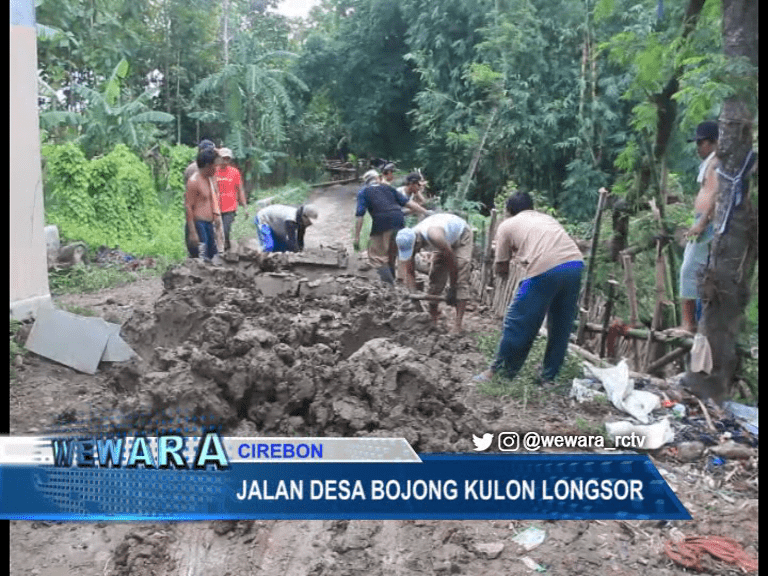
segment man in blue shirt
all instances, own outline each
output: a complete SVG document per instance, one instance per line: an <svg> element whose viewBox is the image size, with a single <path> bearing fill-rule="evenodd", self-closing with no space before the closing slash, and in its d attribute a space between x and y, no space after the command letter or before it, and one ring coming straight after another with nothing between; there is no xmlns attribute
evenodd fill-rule
<svg viewBox="0 0 768 576"><path fill-rule="evenodd" d="M404 215L402 210L404 206L416 213L426 215L428 211L418 204L409 200L390 185L379 181L379 175L374 169L363 175L365 185L357 194L356 222L354 244L355 250L359 250L360 235L366 210L372 217L372 226L368 246L368 260L384 282L394 284L395 265L397 256L397 247L395 243L395 233L404 227Z"/></svg>

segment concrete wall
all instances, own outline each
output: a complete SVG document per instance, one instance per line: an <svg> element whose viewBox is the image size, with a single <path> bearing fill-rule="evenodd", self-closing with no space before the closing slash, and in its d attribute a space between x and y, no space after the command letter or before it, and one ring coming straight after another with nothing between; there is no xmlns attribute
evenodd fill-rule
<svg viewBox="0 0 768 576"><path fill-rule="evenodd" d="M10 274L10 316L20 319L36 315L36 311L42 306L51 307L47 269L46 248L44 234L44 217L37 98L37 71L36 34L34 14L34 0L11 0L10 55L10 220L9 228Z"/></svg>

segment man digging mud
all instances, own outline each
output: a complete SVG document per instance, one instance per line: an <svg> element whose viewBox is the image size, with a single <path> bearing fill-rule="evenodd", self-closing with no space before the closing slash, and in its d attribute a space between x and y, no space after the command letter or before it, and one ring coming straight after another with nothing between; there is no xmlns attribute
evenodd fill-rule
<svg viewBox="0 0 768 576"><path fill-rule="evenodd" d="M199 257L199 246L202 241L205 248L204 258L211 260L218 253L215 236L214 221L220 218L215 191L212 183L216 168L215 161L217 152L212 148L205 148L198 153L197 160L198 171L191 176L187 183L186 194L186 211L189 234L188 248L190 256L194 258Z"/></svg>
<svg viewBox="0 0 768 576"><path fill-rule="evenodd" d="M385 182L379 182L378 172L371 170L363 176L365 187L358 192L357 199L354 245L355 250L359 250L361 230L366 209L371 216L372 224L368 246L368 260L372 267L376 269L381 280L394 286L395 266L398 248L395 244L395 233L404 227L405 221L402 207L406 207L413 212L424 215L430 214L427 210L401 193Z"/></svg>
<svg viewBox="0 0 768 576"><path fill-rule="evenodd" d="M445 303L456 308L456 317L452 333L461 333L463 317L469 295L469 282L473 243L473 233L468 223L461 218L452 214L436 214L426 218L412 228L404 228L397 233L396 240L406 285L411 290L415 289L414 256L420 249L427 247L434 251L429 277L428 295L439 297L448 281L449 285ZM429 311L432 318L433 325L437 326L439 315L438 303L434 300L429 302Z"/></svg>
<svg viewBox="0 0 768 576"><path fill-rule="evenodd" d="M553 382L565 358L569 337L578 307L583 261L579 248L557 221L548 215L534 211L532 199L527 193L518 192L507 199L506 218L499 226L496 234L495 273L502 278L508 277L510 261L513 257L526 268L525 276L505 316L502 335L495 359L489 369L473 378L473 383L486 382L499 372L510 379L514 378L522 367L545 317L548 317L548 339L541 374L542 382Z"/></svg>
<svg viewBox="0 0 768 576"><path fill-rule="evenodd" d="M303 251L305 230L318 218L318 211L313 205L309 204L296 207L286 205L274 204L261 209L257 214L255 220L261 244L265 252L296 252Z"/></svg>

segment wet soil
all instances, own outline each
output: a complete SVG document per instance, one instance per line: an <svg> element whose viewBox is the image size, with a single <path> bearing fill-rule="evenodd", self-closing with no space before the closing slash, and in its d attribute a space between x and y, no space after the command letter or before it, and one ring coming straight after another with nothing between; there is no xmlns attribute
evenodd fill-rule
<svg viewBox="0 0 768 576"><path fill-rule="evenodd" d="M95 414L120 414L112 425L132 431L146 425L148 417L169 418L180 411L214 418L226 436L404 436L417 452L471 452L473 433L533 430L554 434L583 433L621 415L604 403L581 404L555 393L526 398L486 396L467 383L488 361L478 350L478 336L498 328L500 322L482 305L472 305L465 319L465 334L451 335L446 326L431 328L425 310L401 289L387 289L362 268L351 246L355 186L317 190L311 199L321 214L305 238L310 266L284 255L259 256L243 249L239 258L216 267L189 261L156 278L91 295L73 295L57 299L59 304L88 308L106 318L122 322L122 337L140 354L140 360L103 366L95 376L85 375L29 354L10 390L10 434L33 434ZM611 521L259 521L171 523L99 523L11 522L10 574L52 576L255 574L272 576L327 575L533 575L526 558L536 562L550 574L628 575L689 573L663 554L664 541L694 534L730 536L740 542L754 558L758 551L757 453L713 467L707 454L683 464L674 449L664 448L650 456L694 518L691 522ZM545 542L528 553L510 539L530 525L546 530ZM705 556L706 574L741 574L737 567ZM339 269L329 248L347 249L348 267Z"/></svg>

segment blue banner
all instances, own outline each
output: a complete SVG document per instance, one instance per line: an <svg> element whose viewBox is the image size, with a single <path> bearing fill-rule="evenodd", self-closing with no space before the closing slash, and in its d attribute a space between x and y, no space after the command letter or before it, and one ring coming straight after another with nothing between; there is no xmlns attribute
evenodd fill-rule
<svg viewBox="0 0 768 576"><path fill-rule="evenodd" d="M0 519L97 521L295 519L594 519L686 520L692 518L646 455L635 454L419 454L421 462L351 462L347 463L233 462L224 470L64 467L8 464L0 466Z"/></svg>

